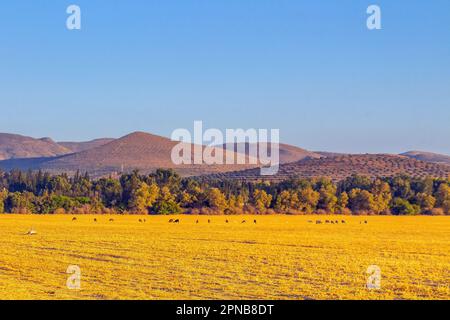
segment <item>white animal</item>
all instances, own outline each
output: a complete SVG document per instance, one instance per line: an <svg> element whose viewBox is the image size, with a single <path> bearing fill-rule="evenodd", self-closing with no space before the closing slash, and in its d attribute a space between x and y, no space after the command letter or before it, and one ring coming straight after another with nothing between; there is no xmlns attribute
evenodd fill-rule
<svg viewBox="0 0 450 320"><path fill-rule="evenodd" d="M34 229L33 227L24 235L37 235L37 233Z"/></svg>

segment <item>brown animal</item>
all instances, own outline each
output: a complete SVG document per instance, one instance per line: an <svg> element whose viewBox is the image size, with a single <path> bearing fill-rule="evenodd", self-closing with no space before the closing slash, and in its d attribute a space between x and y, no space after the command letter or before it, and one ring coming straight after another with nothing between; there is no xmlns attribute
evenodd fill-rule
<svg viewBox="0 0 450 320"><path fill-rule="evenodd" d="M115 220L111 218L110 220L109 218L109 222L113 222Z"/></svg>
<svg viewBox="0 0 450 320"><path fill-rule="evenodd" d="M316 224L322 224L322 221L320 220L316 220Z"/></svg>
<svg viewBox="0 0 450 320"><path fill-rule="evenodd" d="M137 220L141 223L143 222L142 219Z"/></svg>
<svg viewBox="0 0 450 320"><path fill-rule="evenodd" d="M208 218L208 224L211 222Z"/></svg>
<svg viewBox="0 0 450 320"><path fill-rule="evenodd" d="M97 220L98 219L94 218L94 222L97 222Z"/></svg>
<svg viewBox="0 0 450 320"><path fill-rule="evenodd" d="M227 220L224 222L229 223L229 221Z"/></svg>
<svg viewBox="0 0 450 320"><path fill-rule="evenodd" d="M243 220L241 223L244 224L242 223L246 223L246 220Z"/></svg>
<svg viewBox="0 0 450 320"><path fill-rule="evenodd" d="M171 219L170 218L169 223L173 223L174 221L175 220Z"/></svg>
<svg viewBox="0 0 450 320"><path fill-rule="evenodd" d="M196 220L197 225L199 222L199 220Z"/></svg>
<svg viewBox="0 0 450 320"><path fill-rule="evenodd" d="M74 217L73 216L72 221L76 221L77 219L78 218Z"/></svg>
<svg viewBox="0 0 450 320"><path fill-rule="evenodd" d="M344 220L342 220L341 223L344 224L347 222Z"/></svg>

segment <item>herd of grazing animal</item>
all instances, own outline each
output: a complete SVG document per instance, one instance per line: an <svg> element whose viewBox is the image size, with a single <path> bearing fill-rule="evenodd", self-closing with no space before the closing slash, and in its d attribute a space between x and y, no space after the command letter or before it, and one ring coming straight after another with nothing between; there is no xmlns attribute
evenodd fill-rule
<svg viewBox="0 0 450 320"><path fill-rule="evenodd" d="M315 223L316 224L316 225L321 224L347 224L346 220L323 220L325 221L320 220L316 220ZM180 219L171 219L167 222L171 223L178 224L180 223ZM147 219L138 219L139 224L140 223L145 223ZM359 222L359 224L368 224L368 220L364 220ZM241 224L244 224L248 222L245 219L241 221ZM308 220L307 222L313 225L314 221L313 220ZM73 217L71 222L77 221L77 217ZM109 222L113 222L115 221L112 217L111 219L110 217ZM211 219L208 219L206 223L211 224ZM200 220L196 219L196 224L200 224ZM252 223L257 224L257 220L255 218ZM230 223L230 222L227 218L225 221L226 224ZM97 222L97 218L93 218L93 222Z"/></svg>

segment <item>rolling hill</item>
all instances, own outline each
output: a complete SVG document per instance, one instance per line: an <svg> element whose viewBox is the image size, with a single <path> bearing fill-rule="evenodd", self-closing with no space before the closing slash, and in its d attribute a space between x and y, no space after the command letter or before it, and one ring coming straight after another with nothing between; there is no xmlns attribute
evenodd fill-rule
<svg viewBox="0 0 450 320"><path fill-rule="evenodd" d="M182 175L186 176L193 175L198 175L254 168L254 165L175 165L171 159L172 148L179 143L163 137L141 132L136 132L99 146L79 152L66 155L47 158L42 157L31 159L12 159L4 161L0 161L0 167L4 170L18 169L25 170L30 169L35 170L39 169L54 173L65 172L71 174L79 170L83 172L87 172L94 176L101 176L119 172L128 172L137 169L144 173L151 172L159 168L170 168L174 169Z"/></svg>
<svg viewBox="0 0 450 320"><path fill-rule="evenodd" d="M95 148L106 144L115 140L116 139L108 138L99 138L101 139L90 140L92 141L80 142L58 142L58 144L68 149L73 153L75 153Z"/></svg>
<svg viewBox="0 0 450 320"><path fill-rule="evenodd" d="M303 178L320 177L322 176L329 177L336 181L344 179L354 174L363 175L371 177L385 177L394 176L400 174L406 174L416 177L424 177L428 176L445 178L450 175L450 166L439 164L426 162L398 155L378 154L366 154L364 155L342 155L317 159L308 158L300 161L280 165L279 171L277 175L264 177L259 175L259 170L252 169L236 172L230 172L208 176L211 178L226 178L253 181L256 180L264 180L279 181L294 177Z"/></svg>
<svg viewBox="0 0 450 320"><path fill-rule="evenodd" d="M279 143L279 163L283 164L297 161L302 160L306 158L320 158L321 155L295 146ZM240 147L244 150L246 154L249 154L249 150L251 145L248 143L235 143L233 149L233 144L224 144L223 147L228 149L228 147L238 153ZM269 155L271 151L270 142L267 146Z"/></svg>
<svg viewBox="0 0 450 320"><path fill-rule="evenodd" d="M45 157L51 157L70 153L70 150L63 146L58 144L49 138L45 138L37 139L30 137L14 134L0 133L0 160L22 158Z"/></svg>
<svg viewBox="0 0 450 320"><path fill-rule="evenodd" d="M401 155L423 161L428 162L445 164L450 165L450 156L446 155L420 151L408 151L410 152L402 153Z"/></svg>

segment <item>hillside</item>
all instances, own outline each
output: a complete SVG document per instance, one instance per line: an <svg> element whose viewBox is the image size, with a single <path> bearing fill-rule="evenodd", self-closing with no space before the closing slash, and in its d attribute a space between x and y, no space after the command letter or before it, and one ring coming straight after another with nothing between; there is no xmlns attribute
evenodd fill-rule
<svg viewBox="0 0 450 320"><path fill-rule="evenodd" d="M94 176L100 176L118 172L129 172L136 169L146 173L153 171L159 168L171 168L186 176L241 170L256 167L249 165L176 165L172 163L171 156L172 148L179 143L166 138L142 132L136 132L94 148L71 154L49 158L20 159L0 161L0 167L4 170L10 170L15 168L25 170L30 169L35 170L39 169L54 173L61 172L73 173L78 170L88 172Z"/></svg>
<svg viewBox="0 0 450 320"><path fill-rule="evenodd" d="M344 179L354 174L364 175L372 177L381 177L394 176L400 174L406 174L417 177L424 177L429 176L446 178L450 173L450 166L440 164L430 163L402 156L393 155L377 154L372 155L368 154L364 155L345 155L316 159L308 158L297 162L280 165L278 175L263 177L259 175L259 170L252 169L243 171L212 175L210 178L226 178L248 180L267 180L278 181L294 177L305 178L325 176L337 181Z"/></svg>
<svg viewBox="0 0 450 320"><path fill-rule="evenodd" d="M302 160L306 158L320 158L321 155L295 146L279 143L279 163L283 164L297 161ZM237 152L239 148L242 148L243 143L234 143L234 151ZM250 144L245 142L245 153L249 155ZM224 144L223 147L233 149L232 144ZM267 146L269 155L271 150L270 142ZM258 145L257 148L258 151Z"/></svg>
<svg viewBox="0 0 450 320"><path fill-rule="evenodd" d="M14 134L0 133L0 160L20 158L47 157L51 157L70 153L71 151L63 146L56 143L49 138L44 138L38 139Z"/></svg>
<svg viewBox="0 0 450 320"><path fill-rule="evenodd" d="M401 155L423 161L437 163L446 164L450 165L450 156L446 155L420 151L411 151L401 154Z"/></svg>
<svg viewBox="0 0 450 320"><path fill-rule="evenodd" d="M90 140L92 141L80 142L58 142L58 144L68 149L72 152L75 153L95 148L104 145L113 141L115 140L111 138L99 138L101 139Z"/></svg>

